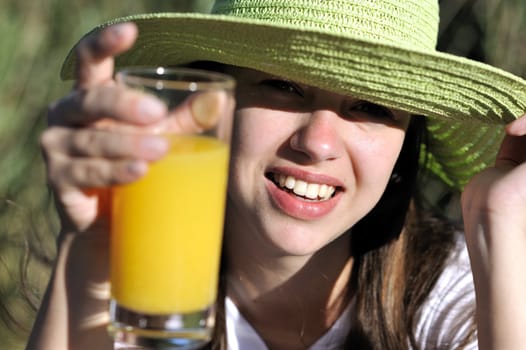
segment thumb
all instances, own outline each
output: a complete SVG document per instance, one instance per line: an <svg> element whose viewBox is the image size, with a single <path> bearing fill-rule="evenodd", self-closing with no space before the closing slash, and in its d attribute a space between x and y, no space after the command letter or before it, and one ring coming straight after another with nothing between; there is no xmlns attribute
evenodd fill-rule
<svg viewBox="0 0 526 350"><path fill-rule="evenodd" d="M150 125L144 129L148 132L155 133L188 134L194 134L203 132L212 129L220 124L219 122L223 119L226 121L231 121L235 103L233 95L229 92L225 91L209 91L195 93L173 109L169 111L168 116L156 123Z"/></svg>
<svg viewBox="0 0 526 350"><path fill-rule="evenodd" d="M191 96L180 105L173 110L169 112L167 120L167 131L185 134L197 133L206 131L215 128L223 118L232 118L234 106L234 99L231 93L224 91L208 91L196 93Z"/></svg>

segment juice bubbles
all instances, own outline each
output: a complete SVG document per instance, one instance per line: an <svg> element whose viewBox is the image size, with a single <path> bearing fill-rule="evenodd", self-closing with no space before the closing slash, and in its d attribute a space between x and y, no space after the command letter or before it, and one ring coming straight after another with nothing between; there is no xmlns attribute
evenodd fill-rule
<svg viewBox="0 0 526 350"><path fill-rule="evenodd" d="M205 309L215 302L222 236L228 168L228 145L208 136L172 136L170 152L161 160L152 164L147 175L135 183L114 188L113 199L111 250L111 284L112 296L120 306L133 311L150 314L162 314L185 313Z"/></svg>

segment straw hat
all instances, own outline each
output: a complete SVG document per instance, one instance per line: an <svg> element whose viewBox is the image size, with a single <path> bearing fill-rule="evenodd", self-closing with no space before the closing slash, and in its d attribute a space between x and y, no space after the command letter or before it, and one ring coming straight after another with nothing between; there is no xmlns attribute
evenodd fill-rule
<svg viewBox="0 0 526 350"><path fill-rule="evenodd" d="M202 60L213 61L260 70L338 93L349 95L419 115L427 116L430 142L427 150L430 170L451 186L462 187L471 176L493 162L497 147L503 136L502 125L522 115L526 110L526 81L509 73L478 62L436 51L439 17L438 0L217 0L211 14L183 13L160 13L139 15L116 19L93 29L98 30L112 24L133 20L139 27L139 37L133 49L116 58L117 66L155 65L176 65ZM74 77L75 56L72 50L63 65L62 78L69 79Z"/></svg>

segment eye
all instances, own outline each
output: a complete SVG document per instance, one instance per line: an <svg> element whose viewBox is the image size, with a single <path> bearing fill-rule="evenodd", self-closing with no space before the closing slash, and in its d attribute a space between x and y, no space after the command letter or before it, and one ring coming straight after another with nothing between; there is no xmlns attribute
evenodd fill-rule
<svg viewBox="0 0 526 350"><path fill-rule="evenodd" d="M358 101L352 105L348 112L355 116L357 112L361 116L369 118L377 119L381 120L382 119L391 119L391 120L395 119L393 112L388 108L371 102L365 101Z"/></svg>
<svg viewBox="0 0 526 350"><path fill-rule="evenodd" d="M285 80L277 79L268 79L261 81L260 85L266 86L276 91L285 93L292 94L302 97L304 97L304 93L302 89L298 85L293 82Z"/></svg>

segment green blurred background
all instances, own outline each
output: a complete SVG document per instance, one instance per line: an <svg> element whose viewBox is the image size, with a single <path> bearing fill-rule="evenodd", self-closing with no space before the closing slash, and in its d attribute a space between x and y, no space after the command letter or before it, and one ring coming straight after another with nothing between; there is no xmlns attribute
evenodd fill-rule
<svg viewBox="0 0 526 350"><path fill-rule="evenodd" d="M86 32L107 19L144 12L175 11L208 11L212 0L135 0L121 1L83 0L0 0L0 272L0 349L23 349L46 284L55 253L55 237L58 230L58 223L51 196L46 185L43 163L38 146L39 134L45 126L47 105L67 93L72 84L61 82L58 77L61 63L71 46ZM526 2L522 0L442 0L441 5L441 24L439 49L490 63L526 77ZM438 188L430 190L432 200L455 216L457 194Z"/></svg>

